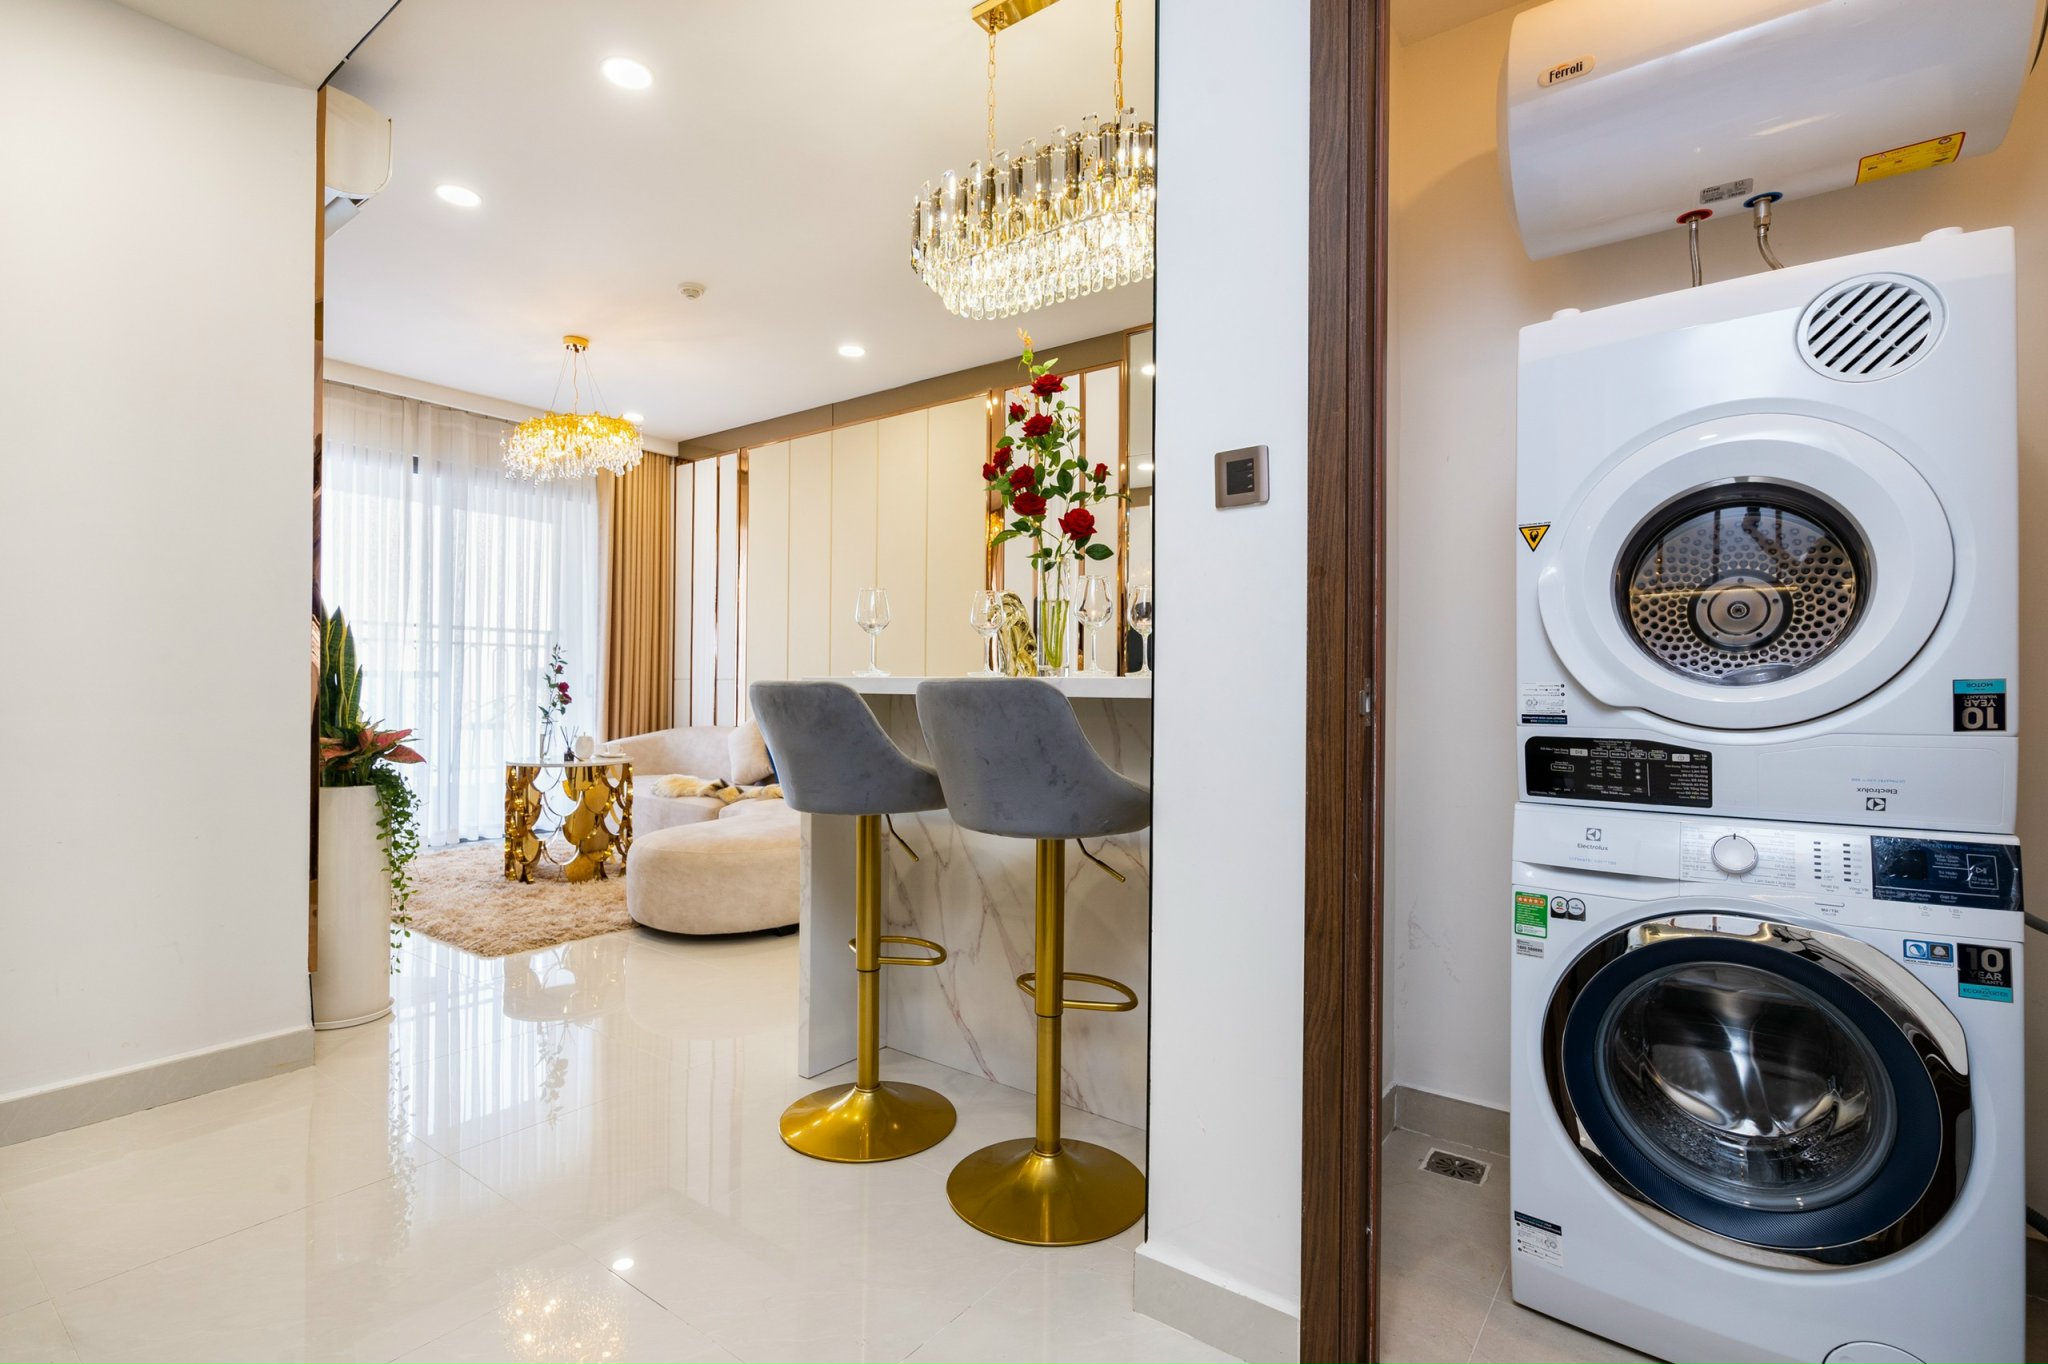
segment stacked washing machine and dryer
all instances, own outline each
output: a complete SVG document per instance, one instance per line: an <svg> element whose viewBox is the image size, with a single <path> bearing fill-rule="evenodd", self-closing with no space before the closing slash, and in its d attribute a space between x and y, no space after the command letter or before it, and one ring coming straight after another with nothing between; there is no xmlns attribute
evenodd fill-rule
<svg viewBox="0 0 2048 1364"><path fill-rule="evenodd" d="M2012 230L1935 229L1917 241L1554 317L1521 333L1519 404L1517 629L1519 789L1512 874L1512 1288L1515 1301L1667 1360L2018 1360L2023 1346L2024 1190L2020 855L2015 830L2018 712L2015 303ZM1967 23L1917 0L1730 0L1714 6L1556 0L1517 16L1502 94L1507 181L1532 256L1580 248L1667 223L1845 185L1840 166L1920 140L1988 151L2002 136L2037 30L2036 0L1986 0ZM1568 166L1591 156L1606 187L1577 196L1560 191Z"/></svg>

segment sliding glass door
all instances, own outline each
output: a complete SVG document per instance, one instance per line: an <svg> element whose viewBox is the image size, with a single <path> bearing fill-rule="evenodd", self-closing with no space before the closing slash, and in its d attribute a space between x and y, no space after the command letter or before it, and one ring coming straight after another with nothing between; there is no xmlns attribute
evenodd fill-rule
<svg viewBox="0 0 2048 1364"><path fill-rule="evenodd" d="M336 384L327 384L322 582L325 601L351 619L364 672L364 711L386 726L413 727L425 763L408 774L423 797L423 833L430 844L497 835L502 829L504 761L536 753L544 669L552 647L564 650L573 702L564 722L569 729L595 732L598 710L600 567L595 480L534 483L508 478L499 459L504 422Z"/></svg>

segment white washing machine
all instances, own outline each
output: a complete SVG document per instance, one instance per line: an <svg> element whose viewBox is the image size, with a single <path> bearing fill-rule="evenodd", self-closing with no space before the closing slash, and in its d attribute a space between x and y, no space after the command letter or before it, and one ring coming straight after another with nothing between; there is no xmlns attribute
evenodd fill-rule
<svg viewBox="0 0 2048 1364"><path fill-rule="evenodd" d="M1913 244L1729 280L1585 313L1568 312L1522 331L1519 401L1518 706L1524 800L1607 804L1763 818L1973 831L2013 830L2017 779L2017 502L2013 236L2002 228L1967 233L1947 228Z"/></svg>
<svg viewBox="0 0 2048 1364"><path fill-rule="evenodd" d="M2020 863L2011 837L1770 823L1525 804L1517 806L1512 930L1512 1294L1519 1303L1667 1360L2017 1360L2023 1357L2024 1190Z"/></svg>

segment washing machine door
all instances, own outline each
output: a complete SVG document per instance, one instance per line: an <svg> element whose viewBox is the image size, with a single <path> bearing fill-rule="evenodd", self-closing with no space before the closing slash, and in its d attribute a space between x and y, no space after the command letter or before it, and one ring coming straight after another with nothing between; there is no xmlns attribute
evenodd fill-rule
<svg viewBox="0 0 2048 1364"><path fill-rule="evenodd" d="M1853 704L1889 683L1929 641L1947 606L1956 568L1950 525L1932 488L1903 456L1870 435L1838 423L1805 416L1752 414L1698 424L1661 438L1623 459L1598 480L1565 524L1551 531L1558 553L1538 578L1542 625L1559 658L1585 690L1612 707L1645 710L1691 726L1748 730L1799 724Z"/></svg>
<svg viewBox="0 0 2048 1364"><path fill-rule="evenodd" d="M1703 911L1689 904L1685 912L1640 922L1599 938L1566 972L1549 1003L1543 1049L1551 1094L1566 1131L1596 1172L1654 1221L1706 1248L1748 1261L1807 1268L1860 1263L1896 1253L1932 1231L1959 1195L1967 1164L1968 1065L1963 1029L1937 997L1881 949L1839 934L1756 916L1755 907Z"/></svg>

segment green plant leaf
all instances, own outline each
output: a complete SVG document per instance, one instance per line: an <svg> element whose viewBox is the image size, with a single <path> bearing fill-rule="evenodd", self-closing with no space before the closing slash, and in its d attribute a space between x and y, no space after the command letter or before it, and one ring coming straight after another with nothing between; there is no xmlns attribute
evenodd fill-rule
<svg viewBox="0 0 2048 1364"><path fill-rule="evenodd" d="M1097 561L1101 561L1113 557L1114 551L1111 547L1103 544L1091 544L1084 550L1088 558Z"/></svg>

